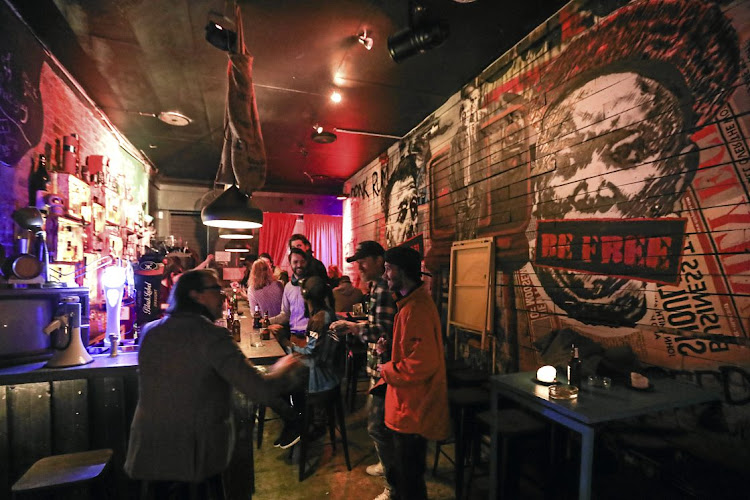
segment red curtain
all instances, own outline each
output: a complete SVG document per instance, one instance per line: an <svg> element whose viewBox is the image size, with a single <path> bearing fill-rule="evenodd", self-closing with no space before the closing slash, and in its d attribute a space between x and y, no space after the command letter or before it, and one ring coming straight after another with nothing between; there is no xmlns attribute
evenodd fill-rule
<svg viewBox="0 0 750 500"><path fill-rule="evenodd" d="M343 261L342 250L342 216L335 216L311 214L304 214L304 222L306 235L311 243L313 252L315 257L327 266L332 265L337 265L341 270Z"/></svg>
<svg viewBox="0 0 750 500"><path fill-rule="evenodd" d="M258 249L259 253L266 253L270 254L275 265L280 266L286 261L288 253L288 240L292 235L295 224L297 220L297 216L293 214L277 213L270 213L264 212L263 226L259 230L259 234Z"/></svg>

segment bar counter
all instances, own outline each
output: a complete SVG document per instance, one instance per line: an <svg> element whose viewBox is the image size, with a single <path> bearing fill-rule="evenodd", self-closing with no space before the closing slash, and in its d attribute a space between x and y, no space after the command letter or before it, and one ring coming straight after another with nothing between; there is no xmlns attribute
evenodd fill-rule
<svg viewBox="0 0 750 500"><path fill-rule="evenodd" d="M115 358L106 354L94 355L94 362L85 365L66 368L44 368L45 361L0 368L0 498L10 498L10 487L36 460L50 455L110 447L114 452L112 463L115 471L117 498L137 498L139 483L128 478L123 471L130 425L138 399L138 385L137 378L138 352L121 352ZM242 320L242 339L240 346L245 354L256 364L271 364L285 353L275 339L265 341L263 347L251 347L249 341L250 319L246 315ZM237 441L247 441L253 425L252 401L234 390L233 404L237 428L241 431Z"/></svg>

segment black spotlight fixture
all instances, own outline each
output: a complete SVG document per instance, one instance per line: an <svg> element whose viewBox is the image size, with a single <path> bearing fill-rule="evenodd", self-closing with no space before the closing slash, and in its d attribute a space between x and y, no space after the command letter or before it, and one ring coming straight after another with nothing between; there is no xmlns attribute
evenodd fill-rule
<svg viewBox="0 0 750 500"><path fill-rule="evenodd" d="M236 53L237 43L237 33L231 30L224 28L220 25L212 21L209 21L205 28L206 33L205 37L208 42L215 47L221 50L233 53Z"/></svg>
<svg viewBox="0 0 750 500"><path fill-rule="evenodd" d="M311 135L311 140L317 143L324 144L329 144L334 142L337 140L337 136L332 132L326 131L320 126L316 125L312 134Z"/></svg>
<svg viewBox="0 0 750 500"><path fill-rule="evenodd" d="M387 46L391 58L398 63L414 55L421 54L442 44L449 37L449 27L445 21L432 19L428 16L426 8L415 2L409 1L409 26L402 30L388 37Z"/></svg>

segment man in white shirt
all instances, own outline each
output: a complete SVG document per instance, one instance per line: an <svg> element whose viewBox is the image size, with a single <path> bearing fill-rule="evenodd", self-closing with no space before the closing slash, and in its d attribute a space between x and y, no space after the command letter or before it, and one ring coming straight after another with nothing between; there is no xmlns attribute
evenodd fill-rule
<svg viewBox="0 0 750 500"><path fill-rule="evenodd" d="M290 280L284 287L280 314L271 318L271 330L274 335L291 336L300 339L305 338L308 319L305 315L305 305L301 290L302 280L307 277L308 256L303 250L296 248L290 248L289 261L293 275Z"/></svg>

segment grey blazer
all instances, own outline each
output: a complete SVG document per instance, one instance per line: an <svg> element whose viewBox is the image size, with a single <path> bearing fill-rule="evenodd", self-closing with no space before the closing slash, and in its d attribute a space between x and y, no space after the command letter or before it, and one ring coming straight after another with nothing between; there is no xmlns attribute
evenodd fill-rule
<svg viewBox="0 0 750 500"><path fill-rule="evenodd" d="M178 313L148 324L144 329L139 355L139 398L131 428L125 471L131 478L144 480L201 481L224 470L229 465L234 445L234 433L231 409L231 391L233 386L255 401L266 402L286 390L280 380L261 376L243 354L226 329L214 325L206 318L197 314Z"/></svg>

